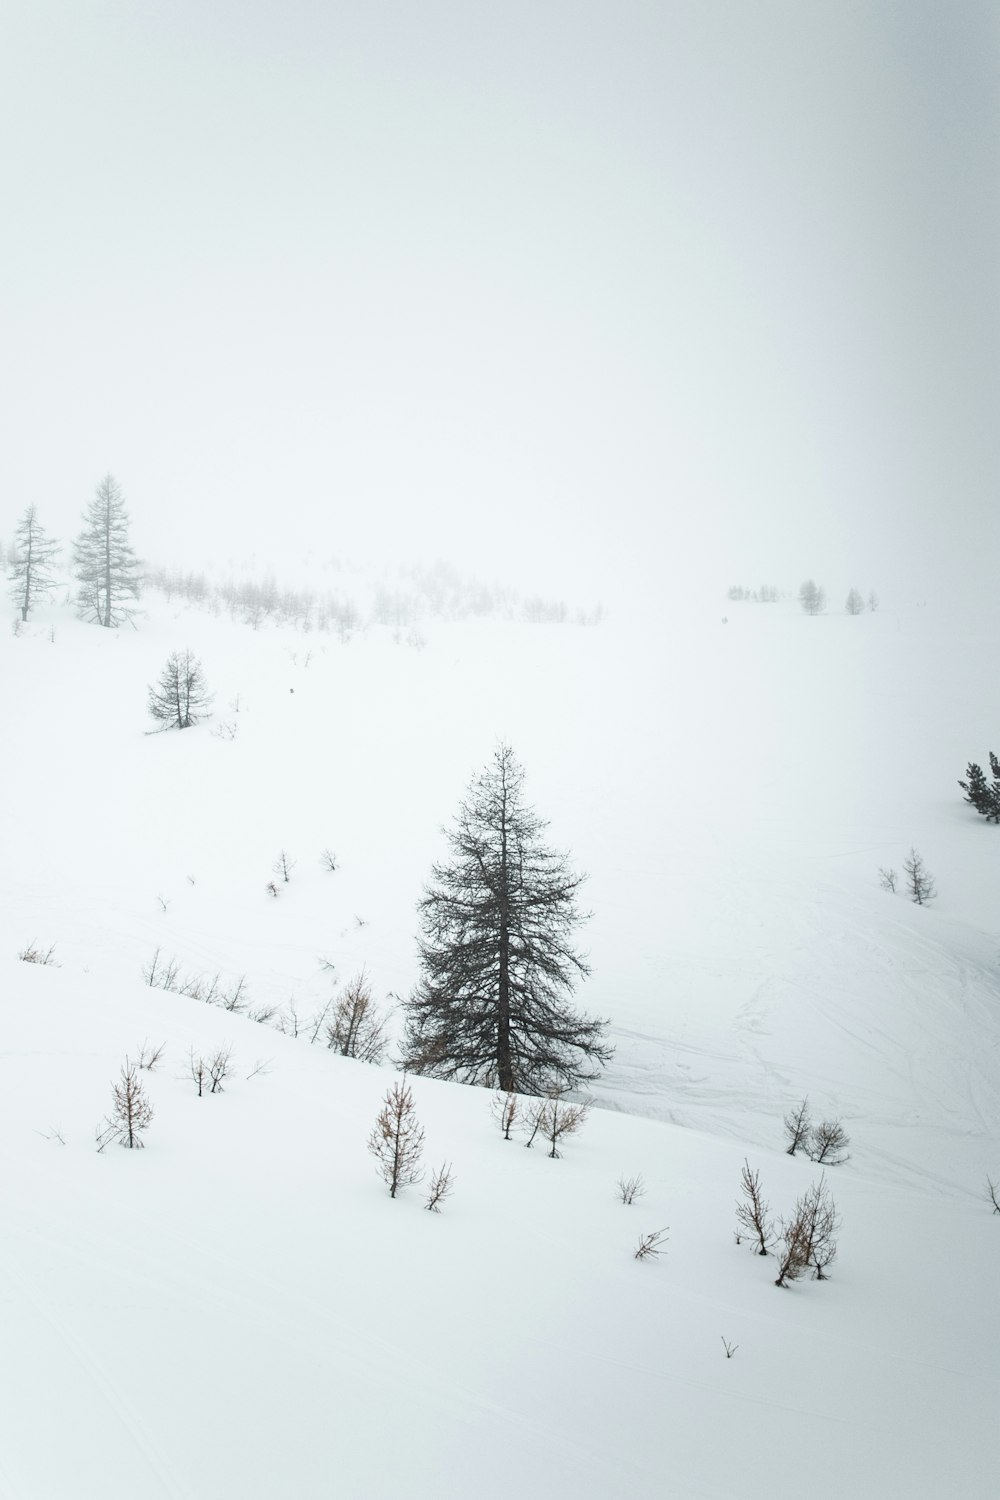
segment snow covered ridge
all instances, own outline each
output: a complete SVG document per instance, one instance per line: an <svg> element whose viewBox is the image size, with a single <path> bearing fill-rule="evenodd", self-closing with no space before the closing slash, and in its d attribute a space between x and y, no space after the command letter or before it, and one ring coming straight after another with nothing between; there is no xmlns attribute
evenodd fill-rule
<svg viewBox="0 0 1000 1500"><path fill-rule="evenodd" d="M950 607L809 618L797 604L678 612L657 625L577 631L474 622L428 624L425 650L400 650L386 626L344 645L278 625L259 631L149 592L138 629L105 630L47 603L0 647L8 699L0 958L5 1307L0 1492L20 1497L183 1495L509 1496L514 1459L529 1494L799 1497L805 1464L816 1496L992 1497L997 1466L997 1228L984 1183L1000 1174L997 924L993 878L1000 830L965 804L955 779L997 736L977 675L997 622ZM245 980L247 1004L313 1016L362 969L379 1008L417 978L417 903L464 790L500 741L516 746L532 802L587 880L583 1009L608 1019L616 1056L590 1090L597 1105L555 1159L498 1128L491 1091L410 1077L427 1176L392 1200L367 1145L396 1075L143 980L156 950L188 979ZM830 1277L775 1288L779 1262L736 1242L745 1167L756 1173L774 1220L791 1217L822 1169L786 1151L782 1117L807 1096L815 1119L843 1121L851 1158L825 1174L840 1225ZM185 733L148 734L147 695L171 653L190 648L204 667L212 715ZM142 1078L154 1113L141 1151L94 1147L123 1063L147 1045L164 1055ZM899 868L912 847L926 859L939 895L926 907L880 888L878 869ZM229 1052L222 1092L197 1091L191 1065ZM455 1186L437 1214L424 1211L431 1174L450 1163ZM635 1260L640 1237L666 1230L659 1256ZM619 1184L640 1176L646 1191L625 1204ZM53 947L57 967L16 958Z"/></svg>
<svg viewBox="0 0 1000 1500"><path fill-rule="evenodd" d="M679 1494L797 1495L808 1452L823 1451L814 1493L990 1496L994 1463L996 1223L985 1206L942 1201L924 1187L876 1185L848 1165L828 1177L843 1228L831 1279L773 1286L781 1261L736 1242L745 1161L740 1145L654 1122L594 1111L557 1160L500 1130L487 1092L419 1078L409 1080L429 1167L450 1163L455 1189L436 1215L424 1212L432 1173L391 1199L368 1147L393 1076L255 1027L244 1018L149 988L15 962L4 964L3 1190L6 1206L3 1476L7 1494L125 1497L138 1485L164 1495L331 1493L387 1498L402 1483L418 1496L459 1496L509 1494L509 1475L477 1470L483 1447L514 1442L538 1492L613 1498L638 1484ZM136 1058L147 1038L164 1050L143 1079L154 1114L141 1152L94 1149L93 1126L107 1107L125 1048ZM787 1214L817 1179L816 1168L779 1150L748 1153L770 1205ZM225 1051L230 1065L222 1092L197 1092L189 1060ZM641 1241L668 1228L658 1255L636 1259ZM384 1441L387 1385L396 1391L392 1443ZM646 1191L626 1205L619 1183L639 1175ZM66 1440L41 1440L55 1418Z"/></svg>

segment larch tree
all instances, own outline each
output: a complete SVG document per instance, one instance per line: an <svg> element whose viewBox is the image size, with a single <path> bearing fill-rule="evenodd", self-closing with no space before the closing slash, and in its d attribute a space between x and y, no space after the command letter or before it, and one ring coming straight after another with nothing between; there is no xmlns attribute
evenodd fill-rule
<svg viewBox="0 0 1000 1500"><path fill-rule="evenodd" d="M84 513L84 528L74 545L74 564L79 585L78 603L81 616L93 619L102 626L110 628L133 618L130 602L138 600L140 589L139 563L129 542L129 520L120 486L109 473L97 485L94 497Z"/></svg>
<svg viewBox="0 0 1000 1500"><path fill-rule="evenodd" d="M47 569L53 556L59 551L60 543L48 537L40 523L36 505L29 504L16 528L14 547L10 555L8 576L11 582L11 597L20 608L22 621L27 621L31 609L39 597L47 594L55 587L55 581Z"/></svg>
<svg viewBox="0 0 1000 1500"><path fill-rule="evenodd" d="M213 696L208 692L203 669L199 660L189 648L171 654L161 673L158 683L148 688L148 709L151 715L166 728L175 727L182 729L193 725L206 716Z"/></svg>
<svg viewBox="0 0 1000 1500"><path fill-rule="evenodd" d="M524 802L522 769L508 745L499 746L491 763L473 782L451 830L446 832L452 858L432 867L432 876L419 905L421 978L405 1003L404 1063L412 1071L522 1094L542 1094L595 1078L614 1050L606 1041L606 1022L582 1016L569 1002L575 981L588 975L589 967L572 945L572 934L582 920L575 897L585 877L570 870L565 856L546 847L542 836L547 826Z"/></svg>
<svg viewBox="0 0 1000 1500"><path fill-rule="evenodd" d="M419 1182L424 1174L420 1165L423 1149L424 1132L417 1121L412 1093L404 1078L403 1083L396 1081L387 1092L379 1115L368 1140L368 1149L376 1157L379 1172L389 1188L390 1196L394 1199L401 1188Z"/></svg>

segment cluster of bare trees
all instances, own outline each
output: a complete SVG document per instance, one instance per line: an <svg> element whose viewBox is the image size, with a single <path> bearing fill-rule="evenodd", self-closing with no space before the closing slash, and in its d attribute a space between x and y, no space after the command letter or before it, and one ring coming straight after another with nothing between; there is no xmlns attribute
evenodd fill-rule
<svg viewBox="0 0 1000 1500"><path fill-rule="evenodd" d="M906 893L914 903L922 905L927 904L936 897L937 893L933 875L929 871L923 858L915 848L911 848L903 863ZM879 867L878 873L880 886L889 893L895 893L899 883L899 876L894 868Z"/></svg>
<svg viewBox="0 0 1000 1500"><path fill-rule="evenodd" d="M837 1234L841 1222L823 1176L798 1198L791 1216L776 1221L763 1194L759 1173L745 1160L741 1175L740 1196L736 1205L736 1243L748 1240L757 1256L768 1256L775 1252L778 1263L778 1275L774 1284L782 1288L811 1271L815 1280L827 1279L827 1271L837 1255Z"/></svg>
<svg viewBox="0 0 1000 1500"><path fill-rule="evenodd" d="M564 1088L552 1087L543 1098L526 1097L512 1091L500 1091L495 1095L491 1105L491 1111L506 1141L512 1139L515 1130L527 1137L523 1143L530 1149L538 1137L549 1145L548 1156L555 1160L561 1155L560 1144L564 1138L579 1131L587 1119L589 1107L586 1103L569 1101Z"/></svg>
<svg viewBox="0 0 1000 1500"><path fill-rule="evenodd" d="M848 1159L849 1138L841 1122L837 1120L822 1120L817 1124L813 1124L807 1098L786 1114L783 1121L785 1133L787 1154L795 1156L800 1149L813 1161L822 1165L839 1165Z"/></svg>
<svg viewBox="0 0 1000 1500"><path fill-rule="evenodd" d="M245 1017L260 1024L272 1026L283 1035L304 1039L311 1044L320 1043L340 1055L376 1065L383 1061L388 1050L390 1014L378 1004L364 969L348 980L314 1013L301 1016L294 999L285 1005L253 1004L245 976L226 978L219 971L212 975L185 974L179 961L157 949L142 972L146 985L182 995Z"/></svg>

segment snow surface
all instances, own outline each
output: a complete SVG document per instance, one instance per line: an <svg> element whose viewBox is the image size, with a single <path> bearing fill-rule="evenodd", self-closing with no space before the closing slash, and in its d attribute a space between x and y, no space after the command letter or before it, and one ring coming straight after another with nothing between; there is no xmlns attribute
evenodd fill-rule
<svg viewBox="0 0 1000 1500"><path fill-rule="evenodd" d="M997 1219L983 1196L986 1174L1000 1178L1000 833L964 807L955 779L999 741L984 674L1000 619L955 601L809 619L792 606L700 601L641 624L612 620L596 629L424 621L416 648L377 628L344 645L322 633L247 627L150 594L139 630L101 631L54 604L0 644L6 694L2 994L2 1290L0 1496L26 1500L97 1497L556 1497L993 1497L998 1469ZM513 744L552 839L590 873L585 941L594 969L578 1003L609 1018L618 1055L593 1091L596 1107L559 1162L500 1139L485 1092L414 1079L429 1166L453 1160L458 1184L440 1215L424 1213L421 1187L390 1201L364 1144L392 1075L142 981L156 949L192 975L246 976L250 1001L312 1012L363 965L379 997L406 992L415 975L414 904L460 797L501 736ZM818 1169L783 1152L781 1116L804 1095L851 1132L852 1160L827 1174L844 1225L830 1281L774 1288L775 1265L734 1244L734 1208L744 1156L759 1170L773 1210L786 1214ZM192 645L217 696L212 720L187 733L150 734L144 697L169 652ZM147 1085L156 1113L142 1153L93 1146L122 1059L147 1041L167 1046ZM924 854L941 894L927 909L879 889L877 867L900 865L911 844ZM235 1072L220 1097L196 1098L186 1057L223 1043L234 1046ZM633 1260L639 1232L670 1225L660 1260ZM648 1192L629 1208L617 1200L616 1178L641 1171ZM265 890L281 848L297 862L275 901ZM17 961L27 944L55 945L56 968Z"/></svg>

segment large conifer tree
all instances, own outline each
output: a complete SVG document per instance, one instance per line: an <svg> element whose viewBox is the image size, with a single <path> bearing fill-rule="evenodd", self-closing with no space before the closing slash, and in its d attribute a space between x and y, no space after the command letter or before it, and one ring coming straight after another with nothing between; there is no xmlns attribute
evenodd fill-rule
<svg viewBox="0 0 1000 1500"><path fill-rule="evenodd" d="M74 544L74 563L80 586L78 602L81 615L109 628L131 619L133 612L128 602L138 600L140 589L139 564L129 542L129 520L120 486L109 473L97 485L94 498L84 513L84 530Z"/></svg>
<svg viewBox="0 0 1000 1500"><path fill-rule="evenodd" d="M596 1076L614 1051L605 1039L606 1023L582 1016L569 1004L574 982L590 971L571 943L572 933L582 920L575 897L585 877L571 872L564 856L547 848L541 839L546 826L523 801L523 772L509 746L498 747L491 765L474 780L448 837L452 858L435 866L420 905L422 977L406 1003L405 1066L414 1071L522 1093L541 1093L553 1087L569 1087Z"/></svg>

